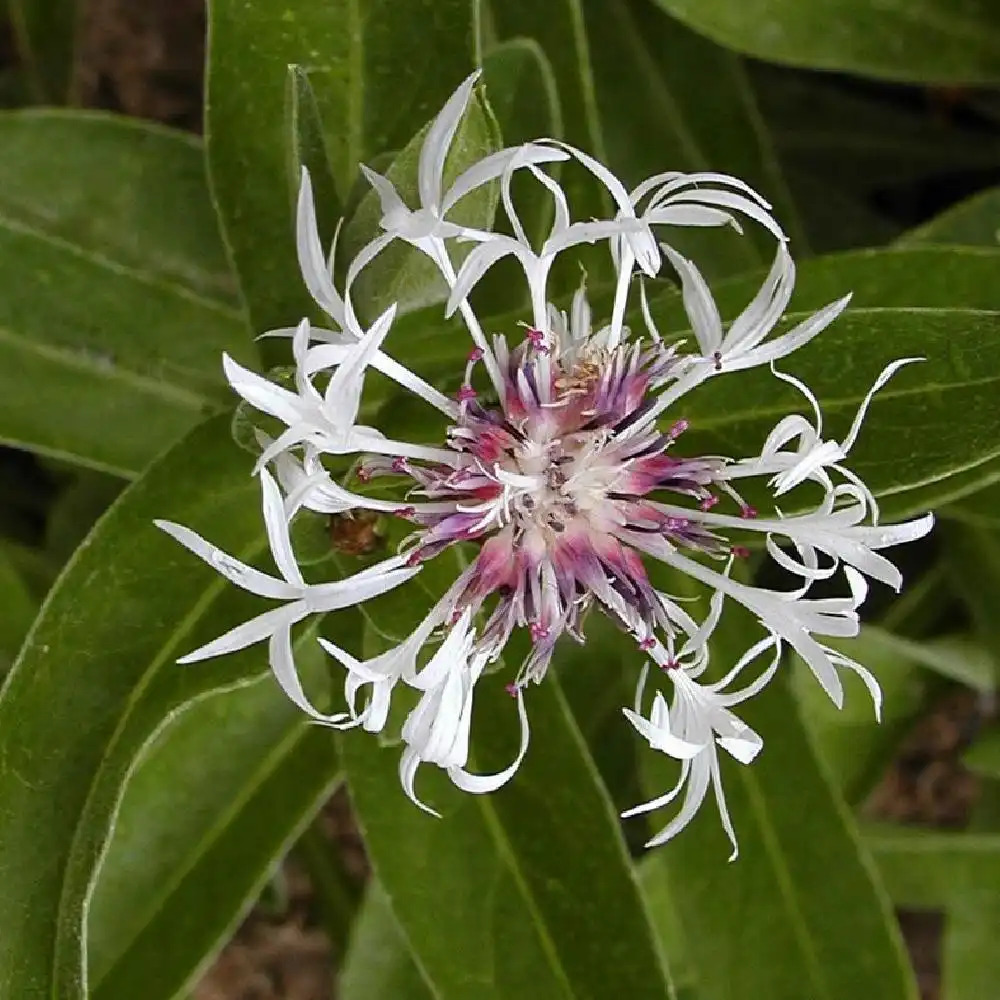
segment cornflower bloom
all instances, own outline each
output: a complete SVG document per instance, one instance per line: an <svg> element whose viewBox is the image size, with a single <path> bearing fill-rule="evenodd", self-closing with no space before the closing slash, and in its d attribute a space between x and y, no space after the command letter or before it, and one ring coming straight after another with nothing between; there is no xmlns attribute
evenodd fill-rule
<svg viewBox="0 0 1000 1000"><path fill-rule="evenodd" d="M689 821L712 784L733 847L715 747L749 765L762 741L730 709L763 687L777 669L783 646L796 650L838 706L843 698L839 669L859 670L877 700L878 686L864 670L821 640L856 635L868 577L899 588L899 573L880 550L927 534L931 516L896 525L879 525L872 492L844 464L872 394L842 443L824 441L818 403L802 382L774 371L803 390L816 413L816 427L794 413L779 423L758 455L733 459L687 452L681 400L707 381L781 361L821 333L847 305L847 296L776 335L794 287L795 269L784 235L764 199L738 179L718 174L660 174L629 192L606 168L570 145L543 140L499 151L468 168L446 191L443 179L445 160L475 83L471 77L457 90L427 132L419 163L419 206L407 206L386 177L364 170L382 204L381 232L350 262L340 291L318 235L309 176L303 172L297 215L298 256L306 286L331 323L328 328L302 323L279 331L293 339L294 387L280 386L226 358L225 375L242 399L286 428L273 439L261 433L260 473L269 535L284 584L234 565L184 528L166 529L239 586L294 603L187 656L201 659L265 637L272 624L271 667L287 694L320 723L383 732L395 692L401 684L418 698L402 727L401 781L406 794L423 808L414 784L420 763L435 763L464 791L489 792L511 778L528 749L527 689L544 678L560 638L585 642L587 611L602 611L657 665L674 689L672 708L660 693L643 716L644 675L629 721L652 746L682 761L677 788L639 809L654 808L688 789L678 817L650 843L668 840ZM328 640L322 646L345 671L346 711L325 716L308 703L295 673L287 630L305 615L357 603L405 582L431 560L455 546L472 546L475 554L408 638L366 661ZM403 241L434 262L450 291L444 314L461 316L471 340L459 388L451 397L388 354L394 306L365 328L358 318L350 291L357 277L392 241ZM342 582L305 586L288 542L288 523L304 509L328 515L368 511L405 520L412 528L398 555ZM747 219L775 236L775 261L756 296L726 325L698 267L669 244L670 231L683 226L728 226L740 231ZM522 733L515 761L494 776L467 771L475 687L517 629L527 632L531 649L508 678ZM443 417L437 445L396 440L357 422L365 375L373 367ZM550 301L550 279L556 259L595 242L607 244L615 275L605 324L595 323L585 287L563 311ZM486 333L472 303L475 289L499 260L510 257L523 271L530 307L523 333ZM765 635L718 683L703 683L711 635L727 600L750 610ZM659 334L641 282L659 275L668 263L678 277L694 343L668 342ZM615 210L609 219L574 220L564 191L546 168L575 165L604 185ZM516 173L540 185L554 205L552 231L534 247L515 208L512 183ZM767 589L735 580L729 570L754 533L792 582L788 590ZM458 225L448 217L457 202L487 184L496 187L508 227L504 233ZM806 481L823 495L788 517L777 506L764 517L743 500L732 484L748 478L777 498ZM700 625L646 570L654 560L714 595ZM769 650L774 659L757 680L735 694L725 690L738 673ZM332 477L328 456L356 455L356 482ZM811 596L813 585L839 576L847 583L845 596ZM640 333L626 325L638 270ZM884 370L874 393L901 363ZM378 479L379 497L364 492Z"/></svg>

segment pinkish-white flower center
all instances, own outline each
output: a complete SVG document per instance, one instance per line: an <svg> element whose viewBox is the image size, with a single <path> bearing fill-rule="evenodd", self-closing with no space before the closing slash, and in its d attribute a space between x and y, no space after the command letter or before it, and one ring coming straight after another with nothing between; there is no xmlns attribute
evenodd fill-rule
<svg viewBox="0 0 1000 1000"><path fill-rule="evenodd" d="M608 516L607 494L623 479L624 470L605 455L604 446L611 434L603 431L589 431L543 441L528 441L518 447L503 461L499 461L492 472L504 490L498 500L500 523L513 523L515 528L545 542L547 547L574 522L581 528L589 527L592 520Z"/></svg>

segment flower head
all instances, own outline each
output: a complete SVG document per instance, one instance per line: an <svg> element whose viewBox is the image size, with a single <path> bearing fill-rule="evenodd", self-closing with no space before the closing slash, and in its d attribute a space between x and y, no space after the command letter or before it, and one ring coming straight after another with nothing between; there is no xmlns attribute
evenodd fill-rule
<svg viewBox="0 0 1000 1000"><path fill-rule="evenodd" d="M438 765L464 791L489 792L510 778L528 750L528 687L543 680L562 637L585 641L587 611L601 611L664 670L674 698L656 694L647 716L642 707L645 672L628 719L652 747L682 761L678 787L638 811L659 807L686 791L679 815L651 843L666 841L688 822L711 786L735 848L721 783L718 748L749 765L763 743L731 710L763 687L775 671L784 644L799 652L833 700L841 701L840 668L859 670L875 696L878 687L864 669L820 640L856 634L868 576L899 588L899 573L880 550L927 533L931 518L877 527L874 496L844 464L872 395L903 362L883 371L842 443L824 440L818 410L815 428L797 414L780 421L756 457L700 455L687 448L683 398L709 380L782 360L821 333L847 305L846 296L780 335L773 335L791 296L796 272L784 236L765 201L740 180L717 174L660 174L628 192L606 168L572 147L543 140L493 153L444 186L444 164L474 84L472 77L459 88L427 131L419 163L419 207L406 206L386 177L365 171L383 204L382 229L347 267L343 290L336 288L318 235L308 174L304 172L298 210L298 253L305 283L334 328L288 327L295 366L294 389L281 387L226 358L225 374L244 401L285 426L275 439L260 433L265 522L281 581L238 563L179 525L160 525L239 586L287 602L187 657L212 657L269 636L272 669L289 696L315 719L334 726L383 731L396 687L409 687L416 702L402 727L401 781L406 794L424 809L414 783L420 763ZM346 711L324 717L305 700L292 663L290 627L307 616L354 604L403 583L444 551L462 545L471 559L409 637L367 661L328 641L323 647L345 671ZM392 241L402 241L433 260L451 291L445 312L461 315L471 340L452 395L425 381L391 356L392 306L365 330L357 320L350 289L358 275ZM362 509L405 520L411 529L396 556L342 581L305 585L289 541L288 522L304 509L333 515ZM742 232L740 218L762 226L777 238L774 265L750 304L726 325L698 266L658 238L663 227L728 225ZM509 679L522 732L512 765L492 777L467 772L474 688L517 631L525 634L530 648ZM398 440L357 422L367 368L373 368L439 413L442 431L435 445ZM596 242L606 244L614 276L612 304L601 323L582 286L566 312L550 301L549 278L556 258ZM481 279L504 256L518 261L530 294L524 327L487 334L470 300ZM750 611L765 634L718 684L702 684L711 636L727 599ZM694 343L669 342L659 333L641 280L660 274L666 262L678 276ZM573 158L607 188L616 206L611 218L579 220L547 165ZM508 233L469 229L448 218L458 200L484 184L498 184ZM539 248L531 246L514 204L513 174L539 185L555 206L552 229ZM822 499L792 515L752 509L733 485L749 478L776 499L806 482L821 486ZM786 589L767 589L734 579L729 570L756 537L790 581ZM711 604L702 624L652 583L650 562L658 562L702 587ZM770 666L737 694L726 690L738 674L765 652L774 652ZM356 455L356 483L334 478L329 456ZM815 585L840 577L846 596L815 596ZM455 243L473 244L460 267L453 266ZM776 374L816 401L802 382ZM638 307L632 302L636 271L640 271ZM631 303L639 329L625 325Z"/></svg>

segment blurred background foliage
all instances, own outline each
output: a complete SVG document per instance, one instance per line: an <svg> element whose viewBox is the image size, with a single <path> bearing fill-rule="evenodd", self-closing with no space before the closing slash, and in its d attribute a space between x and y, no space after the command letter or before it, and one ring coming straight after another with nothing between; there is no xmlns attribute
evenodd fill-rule
<svg viewBox="0 0 1000 1000"><path fill-rule="evenodd" d="M1000 653L1000 9L993 0L293 0L7 0L0 27L0 392L0 676L21 656L0 703L0 997L116 1000L235 997L366 1000L677 997L687 1000L846 1000L855 997L991 1000L1000 981L1000 729L994 702ZM930 358L903 392L886 391L874 407L854 462L894 516L936 506L941 522L929 542L901 554L909 586L899 601L878 592L853 656L873 668L885 691L885 722L876 727L860 686L839 714L794 672L747 715L767 742L758 764L727 775L743 855L731 867L711 808L675 843L643 858L641 824L620 829L614 813L661 780L641 767L619 713L635 676L631 653L595 620L586 649L567 649L531 706L537 741L518 781L489 800L461 800L428 780L448 818L434 825L397 793L394 751L309 728L272 686L260 650L194 668L175 668L174 656L245 615L249 597L225 591L150 528L154 515L188 522L230 550L258 556L264 548L247 454L235 447L219 352L258 362L254 334L309 312L292 249L291 206L300 165L313 171L326 235L346 213L345 242L365 240L378 218L357 184L357 162L412 171L415 134L474 65L484 66L485 94L465 123L457 159L540 134L560 136L604 158L629 183L661 169L728 171L746 179L774 203L802 267L794 309L812 309L853 287L853 311L802 358L802 370L840 427L885 360L909 352ZM396 263L360 304L374 310L387 289L402 302L397 354L429 377L453 381L464 346L428 307L443 297L418 268ZM730 309L743 301L768 261L768 241L685 233ZM721 448L759 440L778 389L747 381L746 396L707 395L693 428ZM417 612L386 599L365 619L346 614L321 627L366 648ZM357 564L358 547L319 522L303 529L327 573ZM377 383L364 404L377 424L435 434ZM482 767L507 755L510 733L481 712L474 754ZM501 324L518 318L501 268L478 303ZM663 330L684 330L675 292L665 281L653 297ZM319 696L331 681L307 633L298 642ZM596 189L565 178L580 215L603 211Z"/></svg>

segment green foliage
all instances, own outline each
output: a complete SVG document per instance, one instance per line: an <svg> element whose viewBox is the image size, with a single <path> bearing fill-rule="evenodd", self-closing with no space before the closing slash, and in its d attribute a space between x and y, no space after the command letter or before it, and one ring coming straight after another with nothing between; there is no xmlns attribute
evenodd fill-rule
<svg viewBox="0 0 1000 1000"><path fill-rule="evenodd" d="M691 171L724 171L744 179L775 205L775 212L794 241L797 255L808 252L802 233L742 59L699 36L677 21L664 17L646 0L628 0L612 4L596 0L584 0L583 7L589 36L600 41L593 48L595 87L608 149L608 164L631 186L671 165L671 169ZM708 261L709 276L735 274L768 262L773 251L773 238L758 227L750 225L747 239L735 240L730 232L677 232L677 249Z"/></svg>
<svg viewBox="0 0 1000 1000"><path fill-rule="evenodd" d="M15 39L19 57L24 69L32 96L39 103L62 103L69 95L79 14L77 0L6 0L6 11Z"/></svg>
<svg viewBox="0 0 1000 1000"><path fill-rule="evenodd" d="M862 0L812 0L807 5L794 0L752 0L742 3L731 0L654 0L664 10L721 44L766 60L817 69L838 70L899 81L973 83L988 84L1000 80L1000 39L992 5L986 0L893 0L875 5Z"/></svg>
<svg viewBox="0 0 1000 1000"><path fill-rule="evenodd" d="M730 849L713 806L707 802L683 836L650 857L647 866L659 865L683 931L686 956L703 1000L762 995L774 1000L850 996L877 982L880 997L915 998L916 992L888 906L847 811L819 763L786 682L776 678L762 694L740 706L739 716L765 738L765 749L751 766L739 766L727 758L721 762L728 804L740 843L740 858L728 867L724 861ZM737 626L724 621L714 637L713 654L726 668L747 645ZM659 794L671 786L659 761L646 761L647 795ZM743 919L736 934L732 923L752 901L752 919Z"/></svg>
<svg viewBox="0 0 1000 1000"><path fill-rule="evenodd" d="M851 466L881 499L885 518L899 517L952 496L949 478L983 468L996 456L1000 433L1000 412L996 409L994 383L1000 375L1000 353L991 334L997 323L997 313L967 309L879 308L850 310L816 340L801 350L787 366L815 392L829 421L824 433L835 441L842 438L865 393L884 366L897 357L924 357L932 360L899 373L873 402L865 428L851 456ZM685 400L684 415L692 424L684 445L701 454L757 455L769 431L783 414L809 406L791 387L778 387L760 370L740 374L739 398L734 401L725 377L719 378ZM953 421L954 408L962 409L963 420ZM789 323L806 316L791 314Z"/></svg>
<svg viewBox="0 0 1000 1000"><path fill-rule="evenodd" d="M249 350L242 319L232 304L229 278L206 189L200 147L193 139L167 130L88 113L27 111L0 116L0 134L5 152L0 168L0 354L0 440L122 475L131 476L219 404L222 350L247 360Z"/></svg>
<svg viewBox="0 0 1000 1000"><path fill-rule="evenodd" d="M69 564L7 679L0 702L0 823L5 847L0 852L0 878L5 886L0 902L0 993L12 996L85 997L84 908L117 811L123 784L146 746L177 711L209 692L240 684L264 669L258 651L182 670L172 660L247 615L247 604L207 568L193 568L185 552L151 524L154 516L176 519L192 525L232 551L251 557L263 547L256 486L247 475L245 455L231 445L227 420L219 418L195 431L124 494Z"/></svg>
<svg viewBox="0 0 1000 1000"><path fill-rule="evenodd" d="M448 290L434 263L407 245L387 247L357 281L354 292L360 304L362 320L372 321L394 302L399 315L447 301ZM481 95L472 100L457 131L444 171L444 191L467 167L502 147L498 127ZM350 261L362 247L380 233L381 206L376 192L368 190L344 229L342 239L342 260ZM419 207L416 179L420 151L427 131L426 126L413 136L391 163L386 173L404 202L414 209ZM485 186L463 199L452 214L454 221L477 228L491 228L498 196L495 187Z"/></svg>
<svg viewBox="0 0 1000 1000"><path fill-rule="evenodd" d="M344 1000L432 1000L437 995L424 980L394 916L387 896L378 881L373 879L369 885L365 901L354 927L351 948L339 979L339 996Z"/></svg>
<svg viewBox="0 0 1000 1000"><path fill-rule="evenodd" d="M6 673L23 641L38 610L38 605L20 571L12 558L4 549L0 549L0 605L4 609L0 619L0 678Z"/></svg>
<svg viewBox="0 0 1000 1000"><path fill-rule="evenodd" d="M887 903L945 911L944 1000L980 1000L993 990L1000 867L1000 743L995 726L975 735L962 757L986 791L964 832L854 824L853 815L913 722L941 691L959 685L991 698L1000 665L1000 492L1000 188L960 197L994 178L1000 154L994 93L905 89L764 65L744 57L904 82L993 84L1000 80L1000 25L988 0L472 0L210 0L205 140L109 114L53 108L0 114L0 443L35 453L39 476L22 480L0 451L0 820L0 997L21 1000L170 1000L188 993L290 850L307 862L320 918L342 960L338 995L348 1000L692 999L912 1000L916 992ZM927 586L840 648L873 670L886 694L881 727L861 684L846 678L847 708L836 713L800 662L741 713L766 742L752 767L722 762L742 855L733 865L710 800L682 839L642 856L647 821L620 822L616 812L666 788L656 757L621 719L640 663L632 642L602 621L588 620L586 644L560 650L546 683L527 692L533 748L514 781L492 796L460 795L434 766L421 768L417 791L445 817L426 817L399 790L397 729L378 740L358 729L339 736L307 723L272 681L261 649L181 668L175 658L257 611L259 603L210 572L153 527L153 517L177 519L250 562L266 551L251 457L233 442L220 354L256 365L254 334L316 314L295 262L294 205L302 167L310 169L324 245L343 219L335 271L380 230L380 203L359 177L359 162L385 172L414 207L416 166L429 119L477 64L484 70L446 166L446 180L502 145L561 137L606 160L628 185L661 170L733 172L772 201L800 266L789 324L852 290L851 309L782 368L806 380L822 403L825 439L840 440L882 366L901 355L927 359L897 374L877 397L849 462L879 496L885 521L946 504L938 545L913 548L913 568ZM420 253L391 246L353 287L362 320L397 302L400 314L385 350L447 392L457 388L470 345L459 320L443 320L444 286ZM764 370L716 379L684 400L685 452L756 455L775 422L809 403ZM454 578L455 564L441 560L400 591L296 633L296 655L318 705L340 705L343 674L317 648L316 627L368 656L398 640ZM7 1L19 66L4 69L0 101L68 99L77 26L74 0ZM676 245L702 265L728 318L757 292L774 242L751 222L742 238L727 230L678 231ZM316 815L344 777L375 873L360 911L338 878ZM497 674L478 686L470 771L499 770L515 753L517 712ZM445 431L441 415L370 374L361 418L386 433L437 443ZM475 292L484 330L515 335L528 314L515 265L503 261ZM330 522L319 514L296 522L308 572L335 576L357 568L330 554ZM653 314L668 339L691 336L670 268L648 286ZM608 198L577 163L554 168L580 220L608 212ZM496 224L496 184L463 200L455 217L477 228ZM597 319L606 319L608 255L602 244L584 258ZM533 237L548 232L551 198L517 203ZM743 639L736 624L712 638L716 663ZM287 361L287 343L268 340L266 365ZM560 296L579 284L576 270L554 279Z"/></svg>
<svg viewBox="0 0 1000 1000"><path fill-rule="evenodd" d="M256 899L268 877L339 780L331 734L309 724L279 690L269 674L236 688L209 693L185 705L154 738L129 780L91 902L87 926L91 996L98 1000L137 996L155 1000L176 997L234 930L239 918ZM309 677L322 681L324 668L314 632L307 630L299 644L299 660Z"/></svg>

